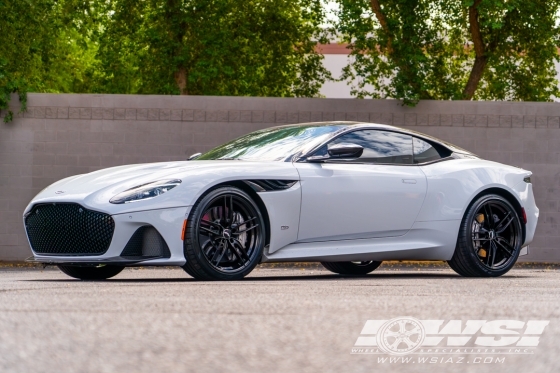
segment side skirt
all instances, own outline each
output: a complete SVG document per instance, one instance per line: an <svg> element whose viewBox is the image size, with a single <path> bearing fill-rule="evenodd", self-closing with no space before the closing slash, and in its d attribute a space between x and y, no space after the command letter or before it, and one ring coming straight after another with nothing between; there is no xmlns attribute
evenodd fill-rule
<svg viewBox="0 0 560 373"><path fill-rule="evenodd" d="M416 222L408 233L403 236L367 239L296 243L290 244L271 254L267 252L263 258L263 262L303 261L360 261L373 260L377 261L390 260L450 260L455 250L460 220L448 221Z"/></svg>

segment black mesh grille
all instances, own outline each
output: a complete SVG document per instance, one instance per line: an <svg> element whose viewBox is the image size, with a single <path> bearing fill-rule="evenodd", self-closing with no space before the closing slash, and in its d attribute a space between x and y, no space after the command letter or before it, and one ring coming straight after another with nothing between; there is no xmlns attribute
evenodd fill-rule
<svg viewBox="0 0 560 373"><path fill-rule="evenodd" d="M163 238L155 228L151 226L143 226L138 228L129 241L121 254L122 257L159 257L170 258L170 252L168 246Z"/></svg>
<svg viewBox="0 0 560 373"><path fill-rule="evenodd" d="M58 203L54 204L40 204L35 206L25 218L25 224L28 237L33 250L40 254L81 256L90 255L102 255L107 251L111 242L115 226L113 219L110 215L86 209L76 203Z"/></svg>

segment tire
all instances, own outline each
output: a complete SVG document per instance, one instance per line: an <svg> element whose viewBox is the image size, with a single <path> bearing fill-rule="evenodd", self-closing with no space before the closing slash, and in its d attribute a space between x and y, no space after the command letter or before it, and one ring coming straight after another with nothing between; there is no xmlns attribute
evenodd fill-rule
<svg viewBox="0 0 560 373"><path fill-rule="evenodd" d="M266 229L264 219L257 205L249 195L240 189L230 186L225 186L211 190L201 197L193 207L189 215L184 240L184 252L187 263L182 267L188 274L198 280L215 280L222 281L242 279L251 272L260 261L264 250Z"/></svg>
<svg viewBox="0 0 560 373"><path fill-rule="evenodd" d="M121 266L104 265L106 266L85 266L65 265L59 264L58 267L62 272L69 276L77 279L86 280L104 280L115 276L121 272L125 268Z"/></svg>
<svg viewBox="0 0 560 373"><path fill-rule="evenodd" d="M321 262L322 265L328 270L335 273L343 275L365 275L371 272L380 266L382 262L378 261L367 261L365 262Z"/></svg>
<svg viewBox="0 0 560 373"><path fill-rule="evenodd" d="M503 197L493 194L488 194L480 197L471 204L464 216L460 226L456 248L452 259L448 261L449 266L456 272L462 276L469 277L498 277L508 272L516 263L522 244L522 228L520 218L514 207Z"/></svg>

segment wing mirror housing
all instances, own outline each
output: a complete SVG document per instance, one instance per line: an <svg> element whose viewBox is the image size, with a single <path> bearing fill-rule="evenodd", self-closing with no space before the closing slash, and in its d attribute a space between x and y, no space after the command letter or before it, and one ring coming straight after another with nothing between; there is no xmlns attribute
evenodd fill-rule
<svg viewBox="0 0 560 373"><path fill-rule="evenodd" d="M362 154L365 149L361 146L356 144L350 143L340 143L338 144L329 144L327 148L330 157L335 158L359 158Z"/></svg>
<svg viewBox="0 0 560 373"><path fill-rule="evenodd" d="M202 156L202 153L196 153L192 155L187 159L189 161L197 159L201 154Z"/></svg>
<svg viewBox="0 0 560 373"><path fill-rule="evenodd" d="M363 154L364 148L358 144L348 143L341 143L337 144L329 144L327 148L328 155L322 156L315 156L307 157L307 162L321 162L330 159L352 159L359 158Z"/></svg>

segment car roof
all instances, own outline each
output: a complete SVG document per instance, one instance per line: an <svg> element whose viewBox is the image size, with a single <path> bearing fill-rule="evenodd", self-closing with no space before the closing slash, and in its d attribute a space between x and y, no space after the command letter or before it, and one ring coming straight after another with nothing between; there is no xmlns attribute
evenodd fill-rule
<svg viewBox="0 0 560 373"><path fill-rule="evenodd" d="M342 128L337 131L333 132L332 137L340 135L344 133L353 131L360 128L367 129L380 129L407 134L413 136L426 140L429 142L434 142L449 149L453 152L474 155L473 153L458 146L435 137L420 132L391 125L367 122L347 121L326 121L324 122L314 122L293 124L271 127L267 129L278 128L309 127L336 126Z"/></svg>

